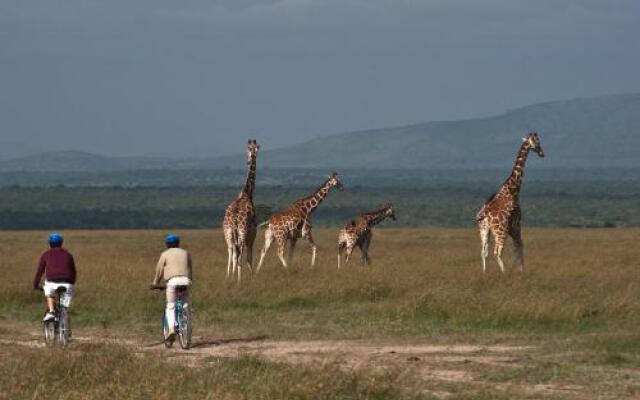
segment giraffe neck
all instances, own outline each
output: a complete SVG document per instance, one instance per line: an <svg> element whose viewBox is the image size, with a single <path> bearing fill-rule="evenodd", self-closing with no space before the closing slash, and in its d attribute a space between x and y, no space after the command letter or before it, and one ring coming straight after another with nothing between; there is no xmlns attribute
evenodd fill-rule
<svg viewBox="0 0 640 400"><path fill-rule="evenodd" d="M244 186L238 197L247 196L252 199L255 186L256 170L256 154L251 154L248 160L247 165L247 174Z"/></svg>
<svg viewBox="0 0 640 400"><path fill-rule="evenodd" d="M529 141L525 141L521 146L514 164L511 174L503 186L507 188L510 193L515 194L519 193L523 178L525 166L530 147Z"/></svg>
<svg viewBox="0 0 640 400"><path fill-rule="evenodd" d="M325 199L333 185L332 184L329 178L326 182L311 195L301 200L301 208L306 215L313 213L317 209L321 202Z"/></svg>
<svg viewBox="0 0 640 400"><path fill-rule="evenodd" d="M369 213L363 214L363 218L365 219L367 226L371 227L374 226L382 221L387 218L387 215L388 207L385 207L385 208L375 211Z"/></svg>

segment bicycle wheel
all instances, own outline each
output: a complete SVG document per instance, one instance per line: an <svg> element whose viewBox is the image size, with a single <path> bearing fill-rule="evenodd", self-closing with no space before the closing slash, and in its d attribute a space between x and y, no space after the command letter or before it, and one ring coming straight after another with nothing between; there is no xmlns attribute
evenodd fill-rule
<svg viewBox="0 0 640 400"><path fill-rule="evenodd" d="M55 321L51 320L43 323L44 335L45 344L48 346L53 346L55 343Z"/></svg>
<svg viewBox="0 0 640 400"><path fill-rule="evenodd" d="M165 345L165 347L169 348L172 347L174 340L173 338L168 338L169 332L168 326L168 322L166 317L166 313L163 313L162 323L163 325L163 341Z"/></svg>
<svg viewBox="0 0 640 400"><path fill-rule="evenodd" d="M59 312L58 331L58 343L62 346L66 346L69 341L69 317L68 312L66 307L60 306Z"/></svg>
<svg viewBox="0 0 640 400"><path fill-rule="evenodd" d="M191 333L192 331L190 313L188 309L181 308L178 317L179 333L180 344L182 349L189 349L191 344Z"/></svg>

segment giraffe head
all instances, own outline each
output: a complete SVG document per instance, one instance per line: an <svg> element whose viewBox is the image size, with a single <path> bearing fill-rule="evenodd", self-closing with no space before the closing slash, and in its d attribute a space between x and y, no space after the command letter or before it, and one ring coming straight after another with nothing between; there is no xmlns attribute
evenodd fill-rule
<svg viewBox="0 0 640 400"><path fill-rule="evenodd" d="M530 149L536 153L541 157L544 157L544 153L541 147L540 140L538 135L537 132L531 132L524 138L523 139L524 142L528 142Z"/></svg>
<svg viewBox="0 0 640 400"><path fill-rule="evenodd" d="M394 207L392 203L388 203L385 208L386 208L385 212L385 216L389 217L390 218L394 221L396 221L396 219Z"/></svg>
<svg viewBox="0 0 640 400"><path fill-rule="evenodd" d="M259 148L260 148L255 139L249 139L248 141L247 148L247 152L248 160L251 161L251 159L257 155Z"/></svg>
<svg viewBox="0 0 640 400"><path fill-rule="evenodd" d="M343 184L338 176L337 172L334 172L328 176L328 184L333 187L337 187L336 188L341 191L344 190Z"/></svg>

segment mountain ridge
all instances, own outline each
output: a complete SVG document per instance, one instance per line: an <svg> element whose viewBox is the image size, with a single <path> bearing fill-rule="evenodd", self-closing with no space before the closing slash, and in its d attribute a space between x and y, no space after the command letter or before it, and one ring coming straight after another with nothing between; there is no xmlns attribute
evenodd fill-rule
<svg viewBox="0 0 640 400"><path fill-rule="evenodd" d="M532 130L538 131L547 157L536 165L542 168L640 168L640 159L634 152L640 146L640 92L543 102L508 110L500 115L449 121L434 121L409 125L339 133L318 137L294 146L262 151L258 163L267 168L316 168L339 169L350 168L373 169L448 169L507 168L513 161L521 136ZM71 151L42 153L10 160L0 161L0 171L104 171L152 169L171 169L244 168L246 160L242 153L212 158L185 157L176 159L150 156L136 157L114 157L72 150Z"/></svg>

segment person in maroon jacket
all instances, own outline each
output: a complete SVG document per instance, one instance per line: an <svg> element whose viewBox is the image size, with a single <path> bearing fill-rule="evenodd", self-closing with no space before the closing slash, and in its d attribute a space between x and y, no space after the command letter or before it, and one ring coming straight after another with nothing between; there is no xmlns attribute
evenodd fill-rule
<svg viewBox="0 0 640 400"><path fill-rule="evenodd" d="M54 318L55 296L56 289L63 286L66 290L61 296L60 302L62 306L69 307L73 296L73 288L76 278L76 271L74 258L67 250L62 248L63 240L63 236L55 232L49 236L49 241L50 249L42 254L37 272L33 281L33 285L34 289L39 289L42 276L44 273L45 279L43 289L46 299L48 310L44 317L43 321L48 321Z"/></svg>

